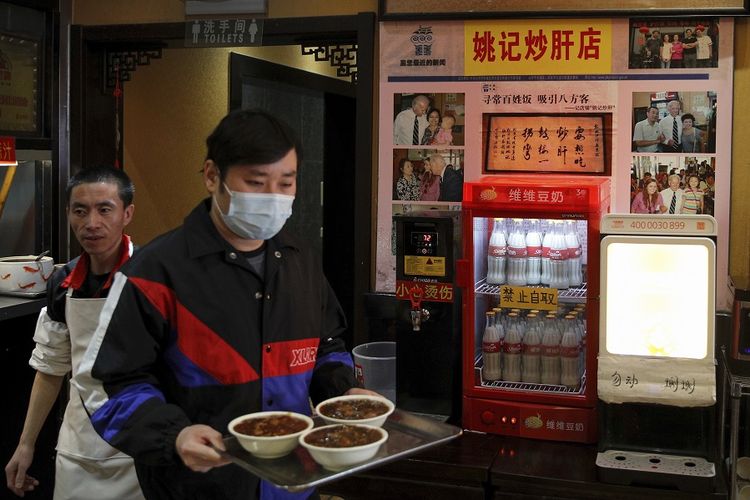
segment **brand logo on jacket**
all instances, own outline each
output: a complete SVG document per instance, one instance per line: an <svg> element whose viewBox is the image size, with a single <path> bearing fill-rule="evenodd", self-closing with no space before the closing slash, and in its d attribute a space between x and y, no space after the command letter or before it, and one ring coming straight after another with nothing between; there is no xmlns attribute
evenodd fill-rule
<svg viewBox="0 0 750 500"><path fill-rule="evenodd" d="M316 359L317 349L316 347L304 347L306 348L293 349L291 350L293 357L290 367L303 366L308 364L315 363Z"/></svg>

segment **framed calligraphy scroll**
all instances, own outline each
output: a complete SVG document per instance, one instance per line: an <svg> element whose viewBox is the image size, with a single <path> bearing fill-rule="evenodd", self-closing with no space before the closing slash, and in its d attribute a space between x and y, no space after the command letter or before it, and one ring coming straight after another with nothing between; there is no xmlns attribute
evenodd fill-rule
<svg viewBox="0 0 750 500"><path fill-rule="evenodd" d="M690 15L746 15L750 10L747 0L684 0L680 2L654 4L653 0L606 0L584 3L567 0L508 0L498 1L476 0L435 0L428 2L421 0L379 0L379 17L384 20L423 19L427 18L442 19L497 18L499 14L503 17L547 17L551 15L580 17L585 16L603 16L624 15L631 16L641 12L651 15L669 15L690 13Z"/></svg>
<svg viewBox="0 0 750 500"><path fill-rule="evenodd" d="M547 172L595 175L609 175L611 171L612 113L530 114L510 114L488 113L483 115L482 135L483 139L483 173L512 172Z"/></svg>

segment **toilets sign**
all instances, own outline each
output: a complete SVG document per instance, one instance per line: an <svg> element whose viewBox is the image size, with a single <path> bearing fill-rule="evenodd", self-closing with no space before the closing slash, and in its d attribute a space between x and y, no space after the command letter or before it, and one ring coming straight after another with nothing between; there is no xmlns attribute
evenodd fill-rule
<svg viewBox="0 0 750 500"><path fill-rule="evenodd" d="M262 46L263 20L249 19L198 19L185 22L185 47L223 47L246 46Z"/></svg>

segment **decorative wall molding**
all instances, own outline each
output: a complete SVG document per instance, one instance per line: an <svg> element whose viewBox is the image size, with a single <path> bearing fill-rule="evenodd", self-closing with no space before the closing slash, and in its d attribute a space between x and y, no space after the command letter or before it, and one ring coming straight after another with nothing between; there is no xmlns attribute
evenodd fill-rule
<svg viewBox="0 0 750 500"><path fill-rule="evenodd" d="M107 49L105 52L105 75L104 79L105 85L105 91L114 87L117 73L119 70L119 78L120 82L130 81L131 77L131 73L135 71L138 66L145 66L149 65L152 59L160 59L162 56L162 47L150 48L116 50Z"/></svg>
<svg viewBox="0 0 750 500"><path fill-rule="evenodd" d="M315 61L328 61L332 67L336 68L337 77L349 77L353 83L357 83L357 44L330 45L310 44L302 43L301 50L302 55L314 55Z"/></svg>

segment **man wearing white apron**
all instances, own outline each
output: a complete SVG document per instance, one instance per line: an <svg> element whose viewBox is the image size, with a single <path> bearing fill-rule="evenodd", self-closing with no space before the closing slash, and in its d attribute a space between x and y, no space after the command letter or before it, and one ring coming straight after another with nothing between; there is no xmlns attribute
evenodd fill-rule
<svg viewBox="0 0 750 500"><path fill-rule="evenodd" d="M34 336L36 345L29 363L37 371L24 425L17 449L6 467L7 486L19 497L32 490L39 482L26 473L32 462L37 437L60 391L66 374L76 370L95 330L114 275L122 264L132 255L133 245L123 231L133 216L133 184L124 172L110 167L98 167L83 170L70 179L66 191L68 216L71 227L84 250L83 254L55 273L48 281L47 293L48 303L41 311ZM85 500L90 499L143 500L132 459L109 445L94 430L75 387L70 385L69 397L57 443L54 500Z"/></svg>

